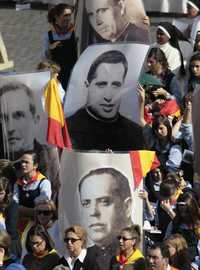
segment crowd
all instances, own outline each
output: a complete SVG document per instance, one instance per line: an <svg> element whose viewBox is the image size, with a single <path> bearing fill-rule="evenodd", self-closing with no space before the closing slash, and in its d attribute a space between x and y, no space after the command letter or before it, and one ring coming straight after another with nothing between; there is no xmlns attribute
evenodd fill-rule
<svg viewBox="0 0 200 270"><path fill-rule="evenodd" d="M104 264L100 263L99 257L104 255L102 246L100 251L98 245L87 246L87 232L81 225L74 225L66 228L61 240L58 219L58 202L52 180L47 178L45 171L40 168L40 158L34 149L18 153L17 160L11 161L4 159L0 159L0 270L24 269L31 270L94 270L98 269L115 270L161 270L178 269L183 270L200 269L200 208L199 193L195 188L193 176L194 147L192 117L192 105L200 85L200 25L200 2L196 0L187 0L188 17L192 18L193 22L182 32L169 22L163 22L158 25L156 33L156 42L150 46L138 84L139 126L133 126L138 133L138 141L130 142L134 149L129 149L129 145L123 146L123 151L131 150L146 149L155 151L160 163L159 167L152 170L144 179L144 188L138 193L144 205L143 214L144 224L143 228L128 221L126 225L118 231L116 239L111 239L116 245L116 249L109 245L110 255L103 259ZM43 61L38 65L38 70L50 70L52 78L57 81L62 99L65 93L70 73L77 59L77 47L74 28L71 18L74 10L70 5L60 4L51 8L48 13L49 32L45 34L44 43ZM81 180L79 186L80 195L91 176L107 178L107 182L111 180L113 172L104 169L101 176L99 172L92 172ZM117 113L108 120L99 108L99 120L94 108L90 105L84 108L84 114L88 114L96 120L104 122L101 127L111 120L114 122ZM104 62L98 57L88 73L88 88L97 74L97 70L103 64L113 65L113 62ZM121 59L117 64L124 63L118 77L122 76L121 85L126 77L126 59L115 50L115 57ZM189 42L193 48L189 59L181 48L180 42ZM104 207L109 207L112 203L106 197L97 202ZM104 151L104 145L95 141L92 148ZM90 207L91 201L82 198L81 204L85 209ZM93 25L97 24L94 19L94 9L89 16L93 21ZM110 151L117 149L118 143L112 147L110 141ZM109 52L103 54L104 60L109 58ZM150 24L149 19L145 17L144 24ZM104 33L103 39L108 41L108 36ZM74 149L79 149L79 145L74 143ZM72 139L76 136L71 132ZM114 37L111 42L117 41ZM77 140L81 137L78 133ZM118 213L118 218L123 216ZM144 142L140 140L143 136Z"/></svg>

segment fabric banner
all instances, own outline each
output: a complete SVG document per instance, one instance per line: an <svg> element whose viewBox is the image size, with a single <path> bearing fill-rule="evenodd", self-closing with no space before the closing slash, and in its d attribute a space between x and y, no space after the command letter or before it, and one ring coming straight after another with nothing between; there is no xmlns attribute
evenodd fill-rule
<svg viewBox="0 0 200 270"><path fill-rule="evenodd" d="M138 108L137 81L147 52L149 47L148 45L134 43L136 44L105 44L89 46L82 54L73 69L69 83L64 105L64 109L67 120L70 135L77 149L86 150L96 149L101 150L109 148L115 151L120 151L139 150L140 142L137 149L134 142L127 142L136 139L139 128L136 124L138 120ZM121 146L127 140L126 147ZM105 141L101 142L104 137Z"/></svg>
<svg viewBox="0 0 200 270"><path fill-rule="evenodd" d="M136 191L134 187L134 179L131 161L129 153L125 154L101 153L88 153L72 152L64 150L62 155L61 164L61 187L59 197L59 222L62 234L67 227L76 224L80 224L87 230L88 236L88 246L94 245L99 248L103 247L107 257L101 257L102 262L111 257L116 250L114 248L118 243L116 238L122 228L126 227L134 223L142 226L142 220L143 202L138 196L139 189L142 187L142 182ZM106 265L102 264L100 269L107 269ZM109 249L113 243L113 250Z"/></svg>
<svg viewBox="0 0 200 270"><path fill-rule="evenodd" d="M18 74L14 75L2 76L0 80L0 119L1 145L0 158L6 158L14 161L20 158L25 151L32 150L39 154L40 162L39 166L42 173L49 177L51 181L57 180L59 165L57 149L47 144L46 138L47 130L47 115L44 111L42 104L42 98L45 86L50 78L50 72L36 72L34 73Z"/></svg>

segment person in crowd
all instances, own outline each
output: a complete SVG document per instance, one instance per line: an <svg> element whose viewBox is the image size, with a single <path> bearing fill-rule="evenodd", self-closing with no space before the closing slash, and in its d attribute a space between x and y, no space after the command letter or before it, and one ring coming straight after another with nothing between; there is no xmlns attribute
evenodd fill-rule
<svg viewBox="0 0 200 270"><path fill-rule="evenodd" d="M92 28L88 30L91 32L90 35L91 43L97 43L114 42L125 41L149 43L149 39L147 27L150 24L149 19L147 16L142 17L142 16L138 14L141 18L140 17L139 27L135 24L131 23L130 18L127 13L127 9L133 8L128 6L126 1L112 0L105 0L101 1L95 0L85 0L85 6L89 21ZM129 4L134 6L134 3Z"/></svg>
<svg viewBox="0 0 200 270"><path fill-rule="evenodd" d="M200 52L200 30L198 31L197 31L194 45L193 50L195 53Z"/></svg>
<svg viewBox="0 0 200 270"><path fill-rule="evenodd" d="M19 81L6 78L1 78L0 91L0 143L1 149L0 154L0 158L6 159L15 162L14 166L17 166L17 160L22 156L25 151L33 150L38 154L40 171L44 174L54 183L57 179L59 167L59 158L57 148L53 146L41 144L37 139L38 125L42 118L41 113L41 105L38 101L33 91L26 85ZM47 166L50 162L51 166Z"/></svg>
<svg viewBox="0 0 200 270"><path fill-rule="evenodd" d="M161 166L158 167L150 171L148 175L145 178L145 188L148 192L148 197L150 202L154 204L159 200L160 196L160 185L162 182L165 176L165 172Z"/></svg>
<svg viewBox="0 0 200 270"><path fill-rule="evenodd" d="M35 211L34 209L36 202L40 200L40 198L47 197L45 198L51 199L51 194L52 194L50 181L38 170L38 158L37 154L33 151L27 151L22 156L20 160L20 164L19 173L20 176L15 185L14 188L13 198L16 203L19 204L19 215L23 218L33 219Z"/></svg>
<svg viewBox="0 0 200 270"><path fill-rule="evenodd" d="M190 58L189 67L189 77L186 92L186 96L187 94L191 94L193 95L199 90L200 84L200 53L196 53Z"/></svg>
<svg viewBox="0 0 200 270"><path fill-rule="evenodd" d="M184 58L179 45L179 41L188 41L187 39L175 26L168 22L162 22L158 25L156 37L157 38L157 42L156 46L160 48L165 54L169 65L169 69L173 72L178 73L178 71L180 75L185 75L184 60Z"/></svg>
<svg viewBox="0 0 200 270"><path fill-rule="evenodd" d="M96 248L97 252L97 262L101 270L103 265L104 269L109 269L110 259L115 255L118 244L116 241L116 237L125 226L129 226L133 223L131 218L132 204L131 191L127 177L125 176L119 171L114 168L98 168L91 171L80 179L79 184L79 189L81 208L81 220L88 233L88 240L92 241Z"/></svg>
<svg viewBox="0 0 200 270"><path fill-rule="evenodd" d="M197 35L197 33L200 29L200 4L199 0L187 0L187 12L188 18L192 19L193 20L191 24L189 24L188 28L186 30L186 35L191 39L192 43L194 43Z"/></svg>
<svg viewBox="0 0 200 270"><path fill-rule="evenodd" d="M176 211L176 215L172 222L170 224L167 230L167 234L166 235L177 233L181 234L185 239L187 243L189 252L189 257L190 261L193 261L196 255L197 256L198 255L198 251L197 247L198 241L200 234L200 211L198 202L196 198L195 192L191 191L185 191L184 193L180 195L177 201Z"/></svg>
<svg viewBox="0 0 200 270"><path fill-rule="evenodd" d="M182 192L179 181L175 178L168 178L168 180L166 176L166 180L163 181L160 186L160 199L157 204L156 208L156 212L155 223L157 227L161 232L159 236L158 234L157 240L162 241L165 236L167 228L171 221L175 218L176 214L176 204L177 200Z"/></svg>
<svg viewBox="0 0 200 270"><path fill-rule="evenodd" d="M80 226L76 225L75 225L71 227L70 227L65 230L64 242L67 250L67 254L59 260L58 264L59 265L52 270L56 270L63 269L80 270L97 270L98 268L96 262L96 253L95 249L91 248L86 248L86 244L87 234L85 229ZM61 266L65 266L62 269Z"/></svg>
<svg viewBox="0 0 200 270"><path fill-rule="evenodd" d="M51 29L45 34L44 41L44 57L45 57L54 61L60 65L61 69L59 73L59 79L61 83L64 90L66 90L71 71L77 59L77 47L75 35L74 30L74 26L72 22L73 7L67 4L60 3L54 6L48 11L48 22L50 23Z"/></svg>
<svg viewBox="0 0 200 270"><path fill-rule="evenodd" d="M172 266L170 266L169 262L169 258L170 256L168 248L162 243L158 243L154 244L148 248L147 255L146 260L147 258L147 270L178 270Z"/></svg>
<svg viewBox="0 0 200 270"><path fill-rule="evenodd" d="M119 243L119 254L112 258L110 264L110 270L118 269L122 269L127 270L125 269L144 270L145 268L145 260L143 255L139 249L138 248L139 245L141 240L141 234L139 225L131 225L133 226L123 228L120 233L118 237Z"/></svg>
<svg viewBox="0 0 200 270"><path fill-rule="evenodd" d="M122 151L137 150L144 149L142 129L139 125L120 114L119 110L120 108L121 98L125 93L124 84L128 69L128 62L125 56L121 51L115 50L109 50L99 55L94 61L90 67L85 84L88 89L87 103L84 108L79 109L76 113L66 119L73 146L74 149L87 150L105 150L109 148L114 151Z"/></svg>
<svg viewBox="0 0 200 270"><path fill-rule="evenodd" d="M57 210L54 202L51 200L45 198L40 201L36 202L35 211L35 216L34 221L30 221L26 227L24 231L22 236L23 254L25 255L27 251L26 252L25 244L27 236L28 231L30 230L33 225L39 224L43 226L46 229L54 243L56 251L61 254L62 248L62 244L60 240L61 238L58 236L60 235L58 223Z"/></svg>
<svg viewBox="0 0 200 270"><path fill-rule="evenodd" d="M163 168L168 172L172 171L176 171L180 168L182 159L182 150L180 145L173 142L172 139L172 128L171 124L169 120L166 116L161 115L155 118L153 122L152 127L145 122L144 115L145 94L145 90L140 86L138 86L139 100L139 105L140 123L143 128L143 132L147 147L149 149L156 151L157 156L160 161Z"/></svg>
<svg viewBox="0 0 200 270"><path fill-rule="evenodd" d="M43 226L39 225L34 225L29 231L27 235L26 244L26 248L28 253L25 255L22 262L25 267L29 270L51 270L58 264L59 258L59 257L54 247L53 241L51 239L48 233L44 228Z"/></svg>
<svg viewBox="0 0 200 270"><path fill-rule="evenodd" d="M5 230L8 232L11 237L11 242L10 249L13 254L20 259L21 255L21 247L18 230L17 231L18 217L18 204L12 199L12 195L10 191L10 188L9 181L6 177L2 176L0 176L0 230Z"/></svg>
<svg viewBox="0 0 200 270"><path fill-rule="evenodd" d="M46 59L38 63L37 70L40 71L50 71L50 77L56 80L56 81L58 85L59 93L61 100L62 104L65 96L65 91L62 86L58 77L59 74L61 69L59 65L53 61L49 59Z"/></svg>
<svg viewBox="0 0 200 270"><path fill-rule="evenodd" d="M159 48L154 47L153 49L152 47L148 53L147 60L147 73L152 75L159 79L163 85L163 87L158 88L155 92L154 90L154 95L157 96L163 95L170 99L170 95L173 95L176 99L179 104L181 104L181 102L182 96L180 87L175 75L169 68L169 65L165 53Z"/></svg>
<svg viewBox="0 0 200 270"><path fill-rule="evenodd" d="M13 254L11 253L10 248L11 242L11 238L10 236L5 230L1 229L0 232L0 270L4 270L7 269L8 266L13 263L18 264L19 262L19 258L18 258Z"/></svg>
<svg viewBox="0 0 200 270"><path fill-rule="evenodd" d="M170 255L169 261L170 265L178 269L185 270L190 270L191 268L189 257L187 242L181 234L173 234L171 235L165 239L164 244L165 245L168 247Z"/></svg>

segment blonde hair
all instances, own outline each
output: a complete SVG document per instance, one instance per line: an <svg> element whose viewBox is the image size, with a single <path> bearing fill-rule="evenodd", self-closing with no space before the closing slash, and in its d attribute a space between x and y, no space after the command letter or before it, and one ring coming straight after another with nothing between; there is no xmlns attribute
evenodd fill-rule
<svg viewBox="0 0 200 270"><path fill-rule="evenodd" d="M173 234L169 236L169 237L165 239L164 244L165 242L165 245L169 244L173 246L176 250L176 252L179 252L183 250L183 249L187 249L188 247L187 243L185 239L182 235L177 233L178 234Z"/></svg>
<svg viewBox="0 0 200 270"><path fill-rule="evenodd" d="M82 227L78 225L74 225L70 227L65 230L65 236L68 232L72 232L76 234L83 242L83 247L87 246L86 245L87 234L86 230Z"/></svg>

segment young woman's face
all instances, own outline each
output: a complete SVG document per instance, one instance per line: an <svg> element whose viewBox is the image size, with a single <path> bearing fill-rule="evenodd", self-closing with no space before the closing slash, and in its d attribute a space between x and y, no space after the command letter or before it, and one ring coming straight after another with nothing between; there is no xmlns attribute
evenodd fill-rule
<svg viewBox="0 0 200 270"><path fill-rule="evenodd" d="M46 244L45 240L40 236L38 235L34 235L30 237L30 246L31 244L33 254L35 254L37 256L43 255L46 250Z"/></svg>
<svg viewBox="0 0 200 270"><path fill-rule="evenodd" d="M159 75L163 71L161 63L157 62L157 61L154 56L150 56L152 57L148 57L147 61L147 65L148 69L151 73L155 75Z"/></svg>
<svg viewBox="0 0 200 270"><path fill-rule="evenodd" d="M161 29L157 29L156 35L157 43L161 45L162 45L166 44L169 40L169 38Z"/></svg>
<svg viewBox="0 0 200 270"><path fill-rule="evenodd" d="M198 78L200 78L200 60L193 60L190 65L191 70L194 76Z"/></svg>
<svg viewBox="0 0 200 270"><path fill-rule="evenodd" d="M166 138L168 136L168 132L167 128L164 124L160 124L157 129L156 132L156 133L159 139L160 138L161 139L162 138Z"/></svg>

